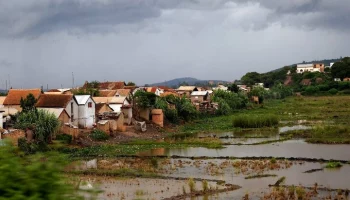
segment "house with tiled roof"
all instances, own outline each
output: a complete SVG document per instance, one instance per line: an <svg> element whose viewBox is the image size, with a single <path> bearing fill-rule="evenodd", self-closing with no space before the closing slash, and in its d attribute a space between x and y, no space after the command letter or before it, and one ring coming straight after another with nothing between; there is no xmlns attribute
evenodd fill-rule
<svg viewBox="0 0 350 200"><path fill-rule="evenodd" d="M97 88L100 90L111 90L124 89L124 88L126 85L126 83L122 81L116 82L110 82L106 81L108 82L102 82L98 83ZM86 82L85 83L83 87L84 89L88 88L89 84L90 83Z"/></svg>
<svg viewBox="0 0 350 200"><path fill-rule="evenodd" d="M61 114L63 115L59 118L62 124L69 123L75 126L78 126L79 115L78 104L73 95L65 94L42 94L38 100L37 104L36 102L36 107L45 110L47 110L56 114L56 116L59 111L61 111L60 116ZM68 115L69 119L67 120L63 111L64 110Z"/></svg>
<svg viewBox="0 0 350 200"><path fill-rule="evenodd" d="M33 94L33 96L37 99L40 97L41 93L41 89L10 89L3 103L4 107L4 109L14 109L18 112L22 111L20 104L21 99L25 99L29 94Z"/></svg>
<svg viewBox="0 0 350 200"><path fill-rule="evenodd" d="M194 91L198 91L197 87L195 86L181 86L176 90L178 94L182 97L185 96L189 98L192 92Z"/></svg>
<svg viewBox="0 0 350 200"><path fill-rule="evenodd" d="M104 97L112 97L117 95L117 90L99 90L99 95L97 96Z"/></svg>
<svg viewBox="0 0 350 200"><path fill-rule="evenodd" d="M131 93L131 89L118 89L116 95L118 97L129 97Z"/></svg>
<svg viewBox="0 0 350 200"><path fill-rule="evenodd" d="M130 104L129 100L125 97L93 97L93 100L98 104L102 104L102 103L106 104L115 112L121 112L121 107L130 105Z"/></svg>
<svg viewBox="0 0 350 200"><path fill-rule="evenodd" d="M150 93L154 93L155 95L160 96L162 92L163 93L164 92L157 87L146 87L146 91Z"/></svg>

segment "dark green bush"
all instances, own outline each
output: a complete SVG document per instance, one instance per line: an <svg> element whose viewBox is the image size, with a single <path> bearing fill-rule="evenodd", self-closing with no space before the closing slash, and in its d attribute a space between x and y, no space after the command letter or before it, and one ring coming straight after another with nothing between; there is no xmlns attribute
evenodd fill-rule
<svg viewBox="0 0 350 200"><path fill-rule="evenodd" d="M110 137L103 131L98 129L96 129L92 131L90 135L90 136L92 139L100 141L106 140Z"/></svg>
<svg viewBox="0 0 350 200"><path fill-rule="evenodd" d="M338 90L334 88L333 88L328 91L328 92L333 95L337 94L338 92Z"/></svg>
<svg viewBox="0 0 350 200"><path fill-rule="evenodd" d="M37 152L41 152L48 151L49 149L48 145L45 142L41 141L34 141L28 144L26 138L19 138L18 141L18 145L19 149L27 154L33 154Z"/></svg>
<svg viewBox="0 0 350 200"><path fill-rule="evenodd" d="M308 95L313 95L319 92L319 88L316 86L309 86L305 88L305 94Z"/></svg>
<svg viewBox="0 0 350 200"><path fill-rule="evenodd" d="M177 123L178 121L178 114L176 109L166 109L165 112L165 116L169 121L173 123Z"/></svg>
<svg viewBox="0 0 350 200"><path fill-rule="evenodd" d="M64 160L59 154L51 153L39 154L21 157L17 155L13 145L6 142L5 145L0 145L0 161L1 159L0 167L0 200L22 200L33 199L40 200L67 199L69 200L78 199L75 194L74 187L66 180L62 174L65 165ZM21 144L23 144L23 139L20 139Z"/></svg>
<svg viewBox="0 0 350 200"><path fill-rule="evenodd" d="M59 134L56 136L56 140L59 140L63 142L63 143L70 144L72 141L73 137L71 135L65 134Z"/></svg>
<svg viewBox="0 0 350 200"><path fill-rule="evenodd" d="M233 125L234 127L245 128L255 128L268 127L272 127L278 125L279 121L276 115L265 115L263 116L239 116L234 118L233 121Z"/></svg>

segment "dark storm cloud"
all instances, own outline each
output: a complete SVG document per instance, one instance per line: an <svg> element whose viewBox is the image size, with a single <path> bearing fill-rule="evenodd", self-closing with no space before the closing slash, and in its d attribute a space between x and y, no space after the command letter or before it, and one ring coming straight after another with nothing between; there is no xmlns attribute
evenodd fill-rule
<svg viewBox="0 0 350 200"><path fill-rule="evenodd" d="M348 0L243 0L26 0L26 2L19 0L0 0L0 29L4 30L0 35L13 37L38 36L45 33L59 31L67 31L72 32L76 31L87 32L112 32L115 26L121 24L133 24L142 22L148 19L157 18L161 16L162 10L173 9L188 9L210 11L225 10L234 4L236 8L253 6L257 4L262 9L267 9L268 13L263 20L253 21L253 26L262 29L273 23L278 23L282 25L300 27L314 29L314 28L349 29L350 17L350 4ZM256 13L247 13L244 15L253 15Z"/></svg>

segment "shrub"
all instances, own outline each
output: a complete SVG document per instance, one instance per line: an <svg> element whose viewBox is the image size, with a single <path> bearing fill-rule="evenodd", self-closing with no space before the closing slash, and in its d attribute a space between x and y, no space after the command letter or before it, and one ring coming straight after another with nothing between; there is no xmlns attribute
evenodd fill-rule
<svg viewBox="0 0 350 200"><path fill-rule="evenodd" d="M305 88L305 94L309 95L313 95L317 93L318 91L319 93L319 88L316 86L309 86Z"/></svg>
<svg viewBox="0 0 350 200"><path fill-rule="evenodd" d="M96 129L92 131L90 135L90 136L92 139L100 141L106 140L110 137L103 131L98 129Z"/></svg>
<svg viewBox="0 0 350 200"><path fill-rule="evenodd" d="M264 116L243 116L235 117L233 120L233 125L234 127L247 128L255 128L268 127L272 127L278 125L279 121L276 115L266 115Z"/></svg>
<svg viewBox="0 0 350 200"><path fill-rule="evenodd" d="M178 121L178 114L176 109L166 109L165 111L165 115L166 119L167 119L171 122L173 123L177 123Z"/></svg>
<svg viewBox="0 0 350 200"><path fill-rule="evenodd" d="M193 178L189 178L188 181L189 188L191 193L196 191L194 179Z"/></svg>
<svg viewBox="0 0 350 200"><path fill-rule="evenodd" d="M342 164L339 162L328 162L325 167L328 168L338 168L342 167Z"/></svg>
<svg viewBox="0 0 350 200"><path fill-rule="evenodd" d="M73 137L71 135L65 134L59 134L56 136L56 140L59 140L63 142L63 143L70 144L72 141Z"/></svg>
<svg viewBox="0 0 350 200"><path fill-rule="evenodd" d="M209 185L207 181L208 180L203 180L202 183L202 187L204 192L208 191L209 189Z"/></svg>
<svg viewBox="0 0 350 200"><path fill-rule="evenodd" d="M25 112L21 112L18 116L15 124L15 128L21 129L24 130L29 127L34 127L34 132L35 140L38 141L42 141L46 143L50 142L53 134L58 130L60 124L58 120L55 116L54 114L47 112L49 111L39 110L33 110L31 111Z"/></svg>
<svg viewBox="0 0 350 200"><path fill-rule="evenodd" d="M66 181L61 173L64 169L64 160L60 155L51 153L50 154L46 153L45 155L39 154L28 156L20 157L16 155L14 147L10 144L6 143L5 145L0 146L0 158L1 162L0 173L0 199L20 200L31 199L45 200L46 199L78 199L74 192L73 187Z"/></svg>
<svg viewBox="0 0 350 200"><path fill-rule="evenodd" d="M328 91L328 92L333 95L337 94L338 92L338 90L334 88L333 88Z"/></svg>

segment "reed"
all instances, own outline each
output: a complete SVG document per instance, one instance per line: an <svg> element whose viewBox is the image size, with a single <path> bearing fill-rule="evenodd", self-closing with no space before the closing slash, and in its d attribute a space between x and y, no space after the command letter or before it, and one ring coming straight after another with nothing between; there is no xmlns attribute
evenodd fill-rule
<svg viewBox="0 0 350 200"><path fill-rule="evenodd" d="M241 115L243 116L235 117L233 119L233 125L234 127L243 128L253 128L272 127L278 125L279 121L277 116L273 115L256 116L248 115Z"/></svg>

